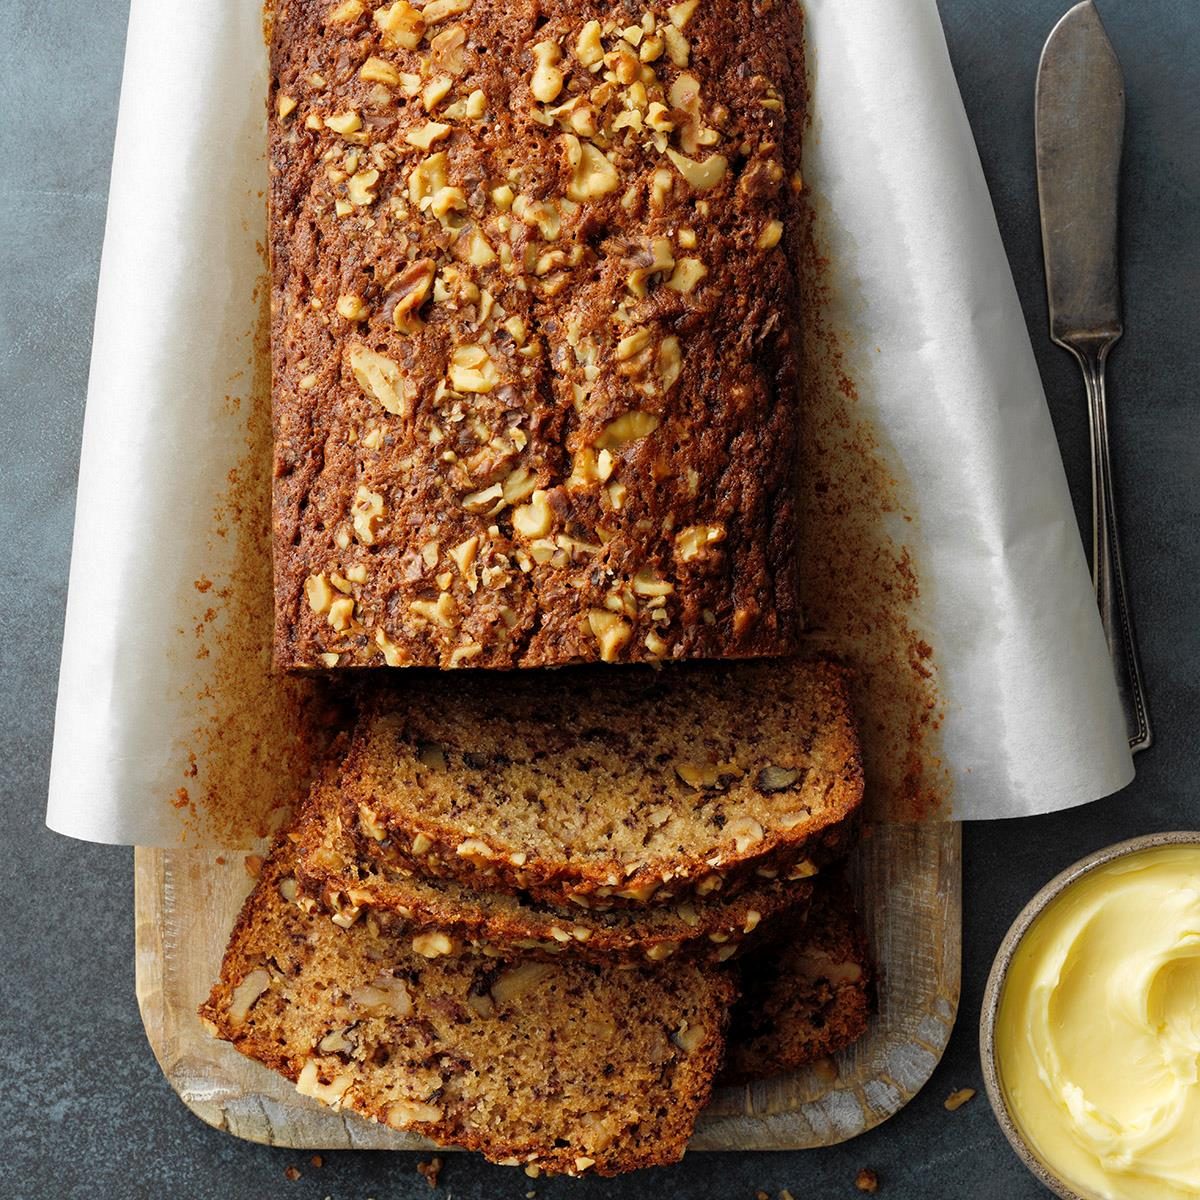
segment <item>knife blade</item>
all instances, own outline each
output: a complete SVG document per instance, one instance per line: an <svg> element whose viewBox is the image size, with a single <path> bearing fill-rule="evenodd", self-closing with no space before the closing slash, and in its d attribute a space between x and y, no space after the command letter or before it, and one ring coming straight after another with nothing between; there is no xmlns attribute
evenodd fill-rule
<svg viewBox="0 0 1200 1200"><path fill-rule="evenodd" d="M1082 339L1115 341L1123 333L1117 258L1118 189L1124 127L1125 97L1121 68L1092 1L1086 0L1072 8L1056 25L1044 47L1037 79L1035 132L1038 186L1052 338L1061 345Z"/></svg>
<svg viewBox="0 0 1200 1200"><path fill-rule="evenodd" d="M1038 71L1035 101L1036 164L1051 339L1075 355L1083 371L1088 399L1091 437L1093 522L1093 581L1132 751L1148 748L1152 738L1120 548L1109 447L1105 369L1108 352L1123 332L1118 265L1118 198L1126 97L1120 65L1092 0L1084 0L1069 10L1053 29L1044 47Z"/></svg>

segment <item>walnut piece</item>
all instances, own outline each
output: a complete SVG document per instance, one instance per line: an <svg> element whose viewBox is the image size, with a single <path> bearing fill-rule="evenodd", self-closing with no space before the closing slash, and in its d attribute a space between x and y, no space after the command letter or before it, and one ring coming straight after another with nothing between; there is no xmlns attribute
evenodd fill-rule
<svg viewBox="0 0 1200 1200"><path fill-rule="evenodd" d="M374 397L387 412L403 417L411 416L412 406L401 368L393 360L358 343L350 348L349 355L350 366L356 380L363 391Z"/></svg>
<svg viewBox="0 0 1200 1200"><path fill-rule="evenodd" d="M538 986L556 970L551 964L536 962L526 962L510 969L498 977L491 985L490 994L497 1005L511 1004Z"/></svg>
<svg viewBox="0 0 1200 1200"><path fill-rule="evenodd" d="M258 967L245 976L234 989L231 995L228 1013L229 1020L236 1027L244 1023L253 1005L270 987L271 977L266 967Z"/></svg>

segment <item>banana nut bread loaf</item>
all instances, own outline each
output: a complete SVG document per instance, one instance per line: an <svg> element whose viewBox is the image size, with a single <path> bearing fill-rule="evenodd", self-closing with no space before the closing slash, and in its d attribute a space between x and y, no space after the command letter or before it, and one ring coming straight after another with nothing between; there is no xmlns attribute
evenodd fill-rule
<svg viewBox="0 0 1200 1200"><path fill-rule="evenodd" d="M722 1082L746 1081L790 1071L841 1050L857 1041L865 1031L873 1000L872 973L865 937L849 888L840 880L823 880L814 890L807 922L788 940L768 945L741 960L743 994L735 1006Z"/></svg>
<svg viewBox="0 0 1200 1200"><path fill-rule="evenodd" d="M733 984L718 970L678 961L654 969L605 967L579 962L506 962L470 956L428 960L382 930L370 914L346 930L296 904L292 842L280 838L238 920L216 984L200 1012L216 1035L292 1080L306 1096L445 1143L478 1150L492 1160L570 1174L592 1171L606 1175L680 1159L721 1058Z"/></svg>
<svg viewBox="0 0 1200 1200"><path fill-rule="evenodd" d="M756 882L804 878L849 848L864 790L856 735L843 672L829 663L785 661L682 665L669 672L630 668L616 677L604 668L478 677L470 688L454 688L455 676L435 674L411 692L380 692L360 720L337 783L353 806L349 816L361 855L426 876L453 878L482 890L522 890L541 902L592 907L639 906L719 893L727 897Z"/></svg>
<svg viewBox="0 0 1200 1200"><path fill-rule="evenodd" d="M526 667L574 662L751 657L792 651L798 626L796 520L800 138L805 106L799 5L745 0L604 3L589 0L275 0L271 20L270 203L277 663L290 668L383 666Z"/></svg>
<svg viewBox="0 0 1200 1200"><path fill-rule="evenodd" d="M312 901L345 928L373 912L381 926L407 938L412 950L431 958L468 952L494 957L579 958L606 963L654 963L678 956L722 962L739 953L786 911L789 926L803 922L812 887L811 882L761 882L728 901L718 896L658 906L597 912L569 905L571 911L540 904L519 894L475 891L455 881L420 876L408 870L391 868L356 853L355 841L345 832L340 793L329 782L318 782L291 837L296 846L296 874L302 899Z"/></svg>

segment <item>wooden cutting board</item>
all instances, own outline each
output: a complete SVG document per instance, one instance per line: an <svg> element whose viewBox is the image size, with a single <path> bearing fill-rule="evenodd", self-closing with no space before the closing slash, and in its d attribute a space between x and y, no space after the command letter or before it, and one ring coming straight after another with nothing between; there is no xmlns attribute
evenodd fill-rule
<svg viewBox="0 0 1200 1200"><path fill-rule="evenodd" d="M810 1068L765 1082L718 1089L696 1129L693 1150L770 1150L807 1148L834 1144L871 1129L901 1109L929 1079L947 1044L959 1000L961 935L961 836L957 822L879 825L869 830L856 856L854 875L880 977L878 1010L863 1040L836 1058L836 1070ZM149 1041L170 1084L193 1112L210 1124L255 1142L313 1150L335 1148L423 1149L424 1139L333 1111L299 1095L290 1083L206 1034L195 1012L217 974L227 934L251 883L242 854L140 848L135 852L136 990Z"/></svg>

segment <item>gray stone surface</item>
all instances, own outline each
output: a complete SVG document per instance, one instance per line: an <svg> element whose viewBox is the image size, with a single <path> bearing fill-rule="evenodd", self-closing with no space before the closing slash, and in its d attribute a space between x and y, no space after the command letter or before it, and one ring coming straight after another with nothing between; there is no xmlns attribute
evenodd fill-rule
<svg viewBox="0 0 1200 1200"><path fill-rule="evenodd" d="M77 844L46 832L42 824L89 341L128 0L0 0L0 239L3 279L0 289L0 536L8 565L0 575L0 888L7 899L0 955L0 1197L285 1197L358 1200L424 1196L414 1157L331 1152L318 1170L301 1154L239 1143L192 1118L165 1085L144 1038L133 994L131 851ZM744 1198L788 1188L798 1200L856 1195L851 1180L863 1164L879 1171L882 1197L1010 1199L1043 1195L1007 1149L982 1096L952 1115L940 1103L952 1088L979 1085L976 1024L986 968L1009 921L1039 884L1087 850L1150 829L1200 826L1197 591L1200 574L1200 405L1194 376L1200 307L1200 10L1193 0L1099 0L1125 69L1129 96L1124 246L1128 333L1112 360L1113 428L1127 553L1158 740L1127 792L1074 813L966 829L964 988L959 1025L943 1063L925 1092L888 1125L846 1146L801 1154L692 1156L680 1167L615 1182L535 1182L462 1156L449 1157L442 1190L466 1198L653 1196ZM1039 358L1080 512L1087 505L1086 414L1075 366L1046 340L1032 165L1032 87L1039 46L1067 0L941 0L947 33ZM304 1172L296 1183L283 1178L290 1163Z"/></svg>

